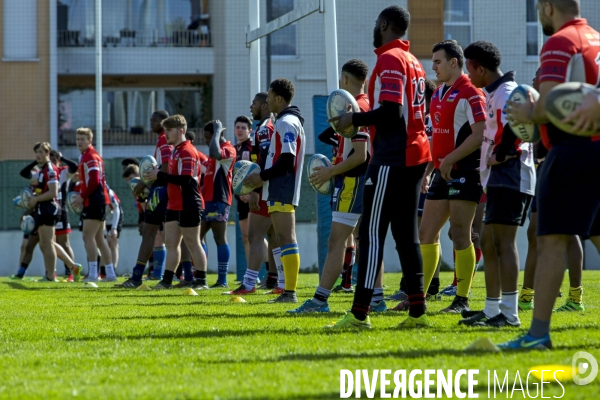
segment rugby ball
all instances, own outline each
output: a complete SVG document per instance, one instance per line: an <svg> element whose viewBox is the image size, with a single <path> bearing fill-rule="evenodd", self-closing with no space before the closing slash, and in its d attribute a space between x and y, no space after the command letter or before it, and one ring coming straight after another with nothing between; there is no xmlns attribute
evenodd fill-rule
<svg viewBox="0 0 600 400"><path fill-rule="evenodd" d="M32 185L36 185L40 182L38 182L39 176L39 171L32 171L31 173L31 177L29 180Z"/></svg>
<svg viewBox="0 0 600 400"><path fill-rule="evenodd" d="M21 196L19 195L13 199L13 204L14 206L19 208L23 208L23 206L21 200Z"/></svg>
<svg viewBox="0 0 600 400"><path fill-rule="evenodd" d="M314 154L309 160L307 166L307 173L309 178L314 172L315 167L328 167L333 166L329 159L325 156L321 154ZM323 195L328 195L332 193L334 188L334 180L332 179L320 185L315 185L311 184L314 190Z"/></svg>
<svg viewBox="0 0 600 400"><path fill-rule="evenodd" d="M158 164L155 158L151 155L147 155L141 159L139 167L140 178L143 183L147 186L151 186L154 180L149 180L144 178L144 173L152 170L156 168Z"/></svg>
<svg viewBox="0 0 600 400"><path fill-rule="evenodd" d="M241 196L251 193L255 188L250 186L244 185L243 182L246 178L248 176L254 173L260 173L261 169L259 165L254 163L242 165L234 176L232 182L233 190L236 195Z"/></svg>
<svg viewBox="0 0 600 400"><path fill-rule="evenodd" d="M351 112L361 112L355 98L348 91L341 89L332 91L327 100L326 107L327 118L329 119ZM340 135L346 138L353 138L358 132L358 127L351 126L347 129L342 131L337 129L337 121L335 122L330 122L331 127Z"/></svg>
<svg viewBox="0 0 600 400"><path fill-rule="evenodd" d="M509 120L508 122L515 135L525 142L535 142L539 140L539 131L535 125L536 124L517 124ZM528 93L532 93L533 97L536 102L539 98L539 93L529 85L523 84L516 87L510 95L508 100L520 104L522 104L528 101Z"/></svg>
<svg viewBox="0 0 600 400"><path fill-rule="evenodd" d="M592 91L595 91L595 87L589 84L577 82L569 82L555 86L548 94L546 98L545 105L546 115L555 126L561 130L568 133L579 136L591 136L599 133L595 131L589 131L581 133L574 133L572 129L575 122L567 123L561 121L581 105L586 95Z"/></svg>
<svg viewBox="0 0 600 400"><path fill-rule="evenodd" d="M20 226L22 231L26 234L30 234L34 232L35 230L35 220L30 214L22 218Z"/></svg>
<svg viewBox="0 0 600 400"><path fill-rule="evenodd" d="M241 161L237 161L234 165L233 171L233 175L235 176L241 167L245 165L249 165L253 163L252 162L247 160L239 160Z"/></svg>
<svg viewBox="0 0 600 400"><path fill-rule="evenodd" d="M142 182L143 183L140 178L134 177L129 182L130 187L132 191L133 192L138 183ZM150 190L146 187L142 192L139 197L139 198L144 200L148 198Z"/></svg>
<svg viewBox="0 0 600 400"><path fill-rule="evenodd" d="M23 188L20 195L22 207L27 209L30 208L29 205L30 201L33 196L33 193L31 189L27 188Z"/></svg>
<svg viewBox="0 0 600 400"><path fill-rule="evenodd" d="M83 210L83 206L81 205L76 206L73 203L74 198L80 195L78 192L72 191L67 194L67 200L66 198L67 207L68 207L70 211L77 215L81 214Z"/></svg>

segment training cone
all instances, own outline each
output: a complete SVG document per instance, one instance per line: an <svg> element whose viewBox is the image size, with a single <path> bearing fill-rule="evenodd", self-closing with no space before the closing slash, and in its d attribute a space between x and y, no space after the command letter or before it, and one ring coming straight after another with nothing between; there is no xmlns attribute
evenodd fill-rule
<svg viewBox="0 0 600 400"><path fill-rule="evenodd" d="M89 282L85 283L84 287L91 288L98 288L98 285L96 283L92 282Z"/></svg>
<svg viewBox="0 0 600 400"><path fill-rule="evenodd" d="M573 370L572 366L568 365L543 365L539 366L536 366L529 368L531 375L541 381L542 379L542 371L544 371L543 378L545 382L555 383L557 379L559 382L572 381L573 377Z"/></svg>
<svg viewBox="0 0 600 400"><path fill-rule="evenodd" d="M146 291L150 291L151 289L147 284L143 284L139 286L136 290Z"/></svg>
<svg viewBox="0 0 600 400"><path fill-rule="evenodd" d="M470 345L464 350L467 351L476 351L495 352L499 352L500 350L489 338L485 337L479 339Z"/></svg>
<svg viewBox="0 0 600 400"><path fill-rule="evenodd" d="M60 282L62 283L66 283L69 282L65 279L61 279Z"/></svg>
<svg viewBox="0 0 600 400"><path fill-rule="evenodd" d="M235 296L230 299L230 302L235 303L246 303L246 300L243 298L239 296Z"/></svg>
<svg viewBox="0 0 600 400"><path fill-rule="evenodd" d="M197 292L192 289L193 288L187 288L183 293L184 295L193 296L198 296Z"/></svg>

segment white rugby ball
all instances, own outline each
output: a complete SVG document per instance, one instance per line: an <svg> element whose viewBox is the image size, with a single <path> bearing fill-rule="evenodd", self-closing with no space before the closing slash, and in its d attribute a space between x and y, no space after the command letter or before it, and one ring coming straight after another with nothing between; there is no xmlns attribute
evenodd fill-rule
<svg viewBox="0 0 600 400"><path fill-rule="evenodd" d="M545 105L546 115L555 126L564 132L579 136L588 136L597 135L598 131L591 131L580 133L573 133L573 127L576 122L568 123L564 123L561 121L579 107L582 103L586 95L592 91L596 91L595 87L589 84L577 82L569 82L555 86L548 94L546 98Z"/></svg>
<svg viewBox="0 0 600 400"><path fill-rule="evenodd" d="M536 124L516 124L510 120L508 122L515 135L525 142L535 142L539 140L539 131L535 125ZM522 104L528 101L528 93L532 93L533 97L536 102L539 98L539 93L532 87L523 83L515 88L509 97L509 100L519 104Z"/></svg>
<svg viewBox="0 0 600 400"><path fill-rule="evenodd" d="M73 202L74 198L80 195L78 192L72 191L67 194L67 198L66 201L68 209L72 212L77 215L81 214L83 210L83 205L74 205Z"/></svg>
<svg viewBox="0 0 600 400"><path fill-rule="evenodd" d="M146 155L148 156L143 157L140 163L139 168L140 178L143 183L147 186L151 186L154 180L150 179L150 180L144 178L144 173L152 170L156 168L158 164L155 158L150 155Z"/></svg>
<svg viewBox="0 0 600 400"><path fill-rule="evenodd" d="M232 183L233 190L236 195L241 196L251 193L255 188L250 186L244 185L243 182L246 177L254 173L260 173L261 169L259 165L254 163L249 163L251 164L246 164L240 167L236 174L234 175Z"/></svg>
<svg viewBox="0 0 600 400"><path fill-rule="evenodd" d="M237 161L234 165L233 171L233 175L235 176L241 167L245 165L249 165L253 163L252 162L247 160L239 160L241 161Z"/></svg>
<svg viewBox="0 0 600 400"><path fill-rule="evenodd" d="M19 195L13 199L13 205L18 208L23 208L23 206L21 200L21 196Z"/></svg>
<svg viewBox="0 0 600 400"><path fill-rule="evenodd" d="M30 234L34 232L35 230L35 219L30 215L28 215L24 217L23 218L20 225L22 231L26 234Z"/></svg>
<svg viewBox="0 0 600 400"><path fill-rule="evenodd" d="M138 183L143 182L139 179L141 178L134 177L129 181L130 187L132 191L133 192ZM146 187L144 189L139 197L139 198L144 199L144 200L148 198L150 190Z"/></svg>
<svg viewBox="0 0 600 400"><path fill-rule="evenodd" d="M29 203L32 197L33 197L33 193L31 189L27 188L23 188L20 195L22 207L27 209L30 208Z"/></svg>
<svg viewBox="0 0 600 400"><path fill-rule="evenodd" d="M309 160L307 166L307 173L309 178L314 172L314 167L328 167L333 166L329 159L325 156L321 154L314 154ZM330 180L318 186L311 183L312 188L319 193L324 195L328 195L332 193L334 188L334 179L330 179Z"/></svg>
<svg viewBox="0 0 600 400"><path fill-rule="evenodd" d="M326 104L326 111L328 119L329 119L351 112L360 112L360 109L356 100L348 91L341 89L331 91ZM345 130L337 130L337 122L330 122L331 127L340 135L347 138L353 138L358 132L358 127L352 126Z"/></svg>

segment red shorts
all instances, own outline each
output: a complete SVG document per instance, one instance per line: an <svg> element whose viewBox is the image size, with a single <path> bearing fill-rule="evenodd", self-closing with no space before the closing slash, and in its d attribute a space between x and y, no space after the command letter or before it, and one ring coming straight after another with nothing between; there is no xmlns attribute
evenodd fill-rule
<svg viewBox="0 0 600 400"><path fill-rule="evenodd" d="M259 201L259 205L260 209L258 211L250 210L250 213L258 215L265 217L270 218L270 215L268 211L268 206L266 201L262 200Z"/></svg>
<svg viewBox="0 0 600 400"><path fill-rule="evenodd" d="M487 197L486 193L483 193L482 197L481 198L480 203L485 203L487 199Z"/></svg>

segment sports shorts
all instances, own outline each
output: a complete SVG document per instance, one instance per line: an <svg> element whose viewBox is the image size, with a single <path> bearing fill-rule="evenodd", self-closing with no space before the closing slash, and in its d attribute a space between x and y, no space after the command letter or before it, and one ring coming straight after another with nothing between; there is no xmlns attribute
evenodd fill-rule
<svg viewBox="0 0 600 400"><path fill-rule="evenodd" d="M422 217L424 206L425 200L427 196L428 195L424 193L420 193L419 201L418 206L418 217Z"/></svg>
<svg viewBox="0 0 600 400"><path fill-rule="evenodd" d="M35 214L33 214L35 221L36 225L36 229L41 226L50 226L55 227L60 220L61 216L61 209L57 207L56 203L50 202L44 202L36 204L38 205L35 208Z"/></svg>
<svg viewBox="0 0 600 400"><path fill-rule="evenodd" d="M429 188L426 199L429 200L460 200L471 201L476 203L480 202L483 192L480 180L480 175L478 171L464 170L451 170L451 176L452 180L448 181L442 178L439 169L434 169L434 176Z"/></svg>
<svg viewBox="0 0 600 400"><path fill-rule="evenodd" d="M202 214L202 221L211 222L227 222L229 215L230 209L230 205L224 202L217 201L215 202L205 202L205 208Z"/></svg>
<svg viewBox="0 0 600 400"><path fill-rule="evenodd" d="M87 219L90 220L96 220L105 221L106 215L106 205L92 205L84 207L81 216L82 221Z"/></svg>
<svg viewBox="0 0 600 400"><path fill-rule="evenodd" d="M362 213L362 196L364 185L364 175L356 177L350 177L339 175L335 179L334 191L332 198L332 221L355 227Z"/></svg>
<svg viewBox="0 0 600 400"><path fill-rule="evenodd" d="M71 233L71 227L69 222L69 218L67 209L62 209L60 218L56 224L55 229L56 229L55 234L57 236L63 235Z"/></svg>
<svg viewBox="0 0 600 400"><path fill-rule="evenodd" d="M484 222L486 224L496 224L516 226L523 226L527 217L528 212L533 196L528 194L523 193L513 189L498 187L487 187L487 198Z"/></svg>
<svg viewBox="0 0 600 400"><path fill-rule="evenodd" d="M250 213L256 214L265 217L270 218L267 202L262 199L262 190L258 191L259 197L259 209L258 211L250 210Z"/></svg>
<svg viewBox="0 0 600 400"><path fill-rule="evenodd" d="M294 213L295 212L295 208L292 204L288 204L280 202L272 201L267 201L268 210L269 214L276 212Z"/></svg>
<svg viewBox="0 0 600 400"><path fill-rule="evenodd" d="M171 210L167 209L165 215L165 222L177 221L179 226L183 228L200 226L201 222L202 209L194 210Z"/></svg>
<svg viewBox="0 0 600 400"><path fill-rule="evenodd" d="M238 220L244 220L248 218L249 210L250 212L249 204L239 199L237 201L237 206Z"/></svg>
<svg viewBox="0 0 600 400"><path fill-rule="evenodd" d="M165 219L165 215L167 208L168 199L166 186L159 186L155 187L151 187L150 190L146 207L144 213L144 222L153 225L162 225L162 223Z"/></svg>

